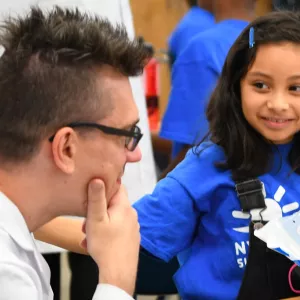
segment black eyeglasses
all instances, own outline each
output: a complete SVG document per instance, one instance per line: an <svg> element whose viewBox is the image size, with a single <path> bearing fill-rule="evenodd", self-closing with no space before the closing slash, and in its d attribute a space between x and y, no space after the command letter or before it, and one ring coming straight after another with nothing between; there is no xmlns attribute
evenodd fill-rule
<svg viewBox="0 0 300 300"><path fill-rule="evenodd" d="M130 151L134 151L136 148L143 135L141 132L140 128L136 125L133 126L131 130L127 130L111 127L106 126L95 123L83 122L74 122L66 125L66 126L71 128L84 127L96 128L107 134L112 135L120 136L124 136L126 137L125 142L125 147ZM51 142L52 142L55 136L56 135L54 135L49 138L50 143Z"/></svg>

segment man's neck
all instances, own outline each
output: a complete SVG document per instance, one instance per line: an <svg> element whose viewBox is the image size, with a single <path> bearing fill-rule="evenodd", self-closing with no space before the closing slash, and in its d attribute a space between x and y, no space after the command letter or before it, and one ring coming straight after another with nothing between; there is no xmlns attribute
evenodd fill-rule
<svg viewBox="0 0 300 300"><path fill-rule="evenodd" d="M250 22L251 21L255 18L255 12L254 10L252 11L244 7L235 7L237 8L229 7L224 8L220 9L215 12L215 18L216 22L220 22L225 20L232 19L248 21Z"/></svg>
<svg viewBox="0 0 300 300"><path fill-rule="evenodd" d="M28 228L30 232L33 232L40 227L55 217L55 214L51 211L50 202L48 205L47 201L42 201L45 196L45 192L39 185L39 189L33 188L40 184L37 182L30 182L30 178L25 178L17 176L2 176L2 173L0 176L0 191L4 193L17 207L24 218Z"/></svg>

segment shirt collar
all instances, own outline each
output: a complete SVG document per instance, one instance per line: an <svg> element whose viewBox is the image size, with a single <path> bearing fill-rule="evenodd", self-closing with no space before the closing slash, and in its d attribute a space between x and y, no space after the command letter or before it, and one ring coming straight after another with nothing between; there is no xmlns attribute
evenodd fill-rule
<svg viewBox="0 0 300 300"><path fill-rule="evenodd" d="M26 250L30 251L34 251L35 247L34 243L33 238L28 228L24 218L18 208L7 196L0 192L0 228L7 232L16 243L21 247Z"/></svg>
<svg viewBox="0 0 300 300"><path fill-rule="evenodd" d="M28 251L32 252L34 258L31 262L43 284L43 288L49 296L49 300L53 298L53 294L50 285L50 271L49 267L43 257L40 253L37 248L33 237L28 228L23 216L15 204L2 193L0 191L0 228L9 234L9 236L13 239L15 243L19 245L22 250Z"/></svg>

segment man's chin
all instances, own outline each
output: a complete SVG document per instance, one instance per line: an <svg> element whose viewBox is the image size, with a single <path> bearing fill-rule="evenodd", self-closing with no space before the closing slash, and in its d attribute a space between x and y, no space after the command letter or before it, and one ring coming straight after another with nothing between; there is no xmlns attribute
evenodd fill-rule
<svg viewBox="0 0 300 300"><path fill-rule="evenodd" d="M77 208L73 210L72 214L69 214L69 215L77 217L84 217L84 219L87 215L87 212L88 208L87 201L86 201L79 207L75 207Z"/></svg>
<svg viewBox="0 0 300 300"><path fill-rule="evenodd" d="M117 195L120 189L120 187L119 185L111 195L107 195L107 203L109 204L112 199Z"/></svg>

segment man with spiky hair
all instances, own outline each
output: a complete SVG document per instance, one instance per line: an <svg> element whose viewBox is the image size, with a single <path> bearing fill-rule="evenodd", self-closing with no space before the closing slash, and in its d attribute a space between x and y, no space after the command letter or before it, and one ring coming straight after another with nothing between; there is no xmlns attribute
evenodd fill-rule
<svg viewBox="0 0 300 300"><path fill-rule="evenodd" d="M122 27L114 27L108 21L72 10L56 8L44 14L39 8L33 7L27 16L6 19L1 29L0 44L5 48L0 60L0 243L0 287L2 299L54 299L49 283L50 277L49 269L36 248L31 233L44 224L60 215L88 216L83 229L87 238L82 242L101 270L94 299L130 299L134 289L140 238L136 212L132 209L122 186L121 181L126 163L140 161L141 155L138 145L142 135L137 123L139 118L137 108L134 102L128 77L140 74L149 58L147 50L135 40L130 40Z"/></svg>

